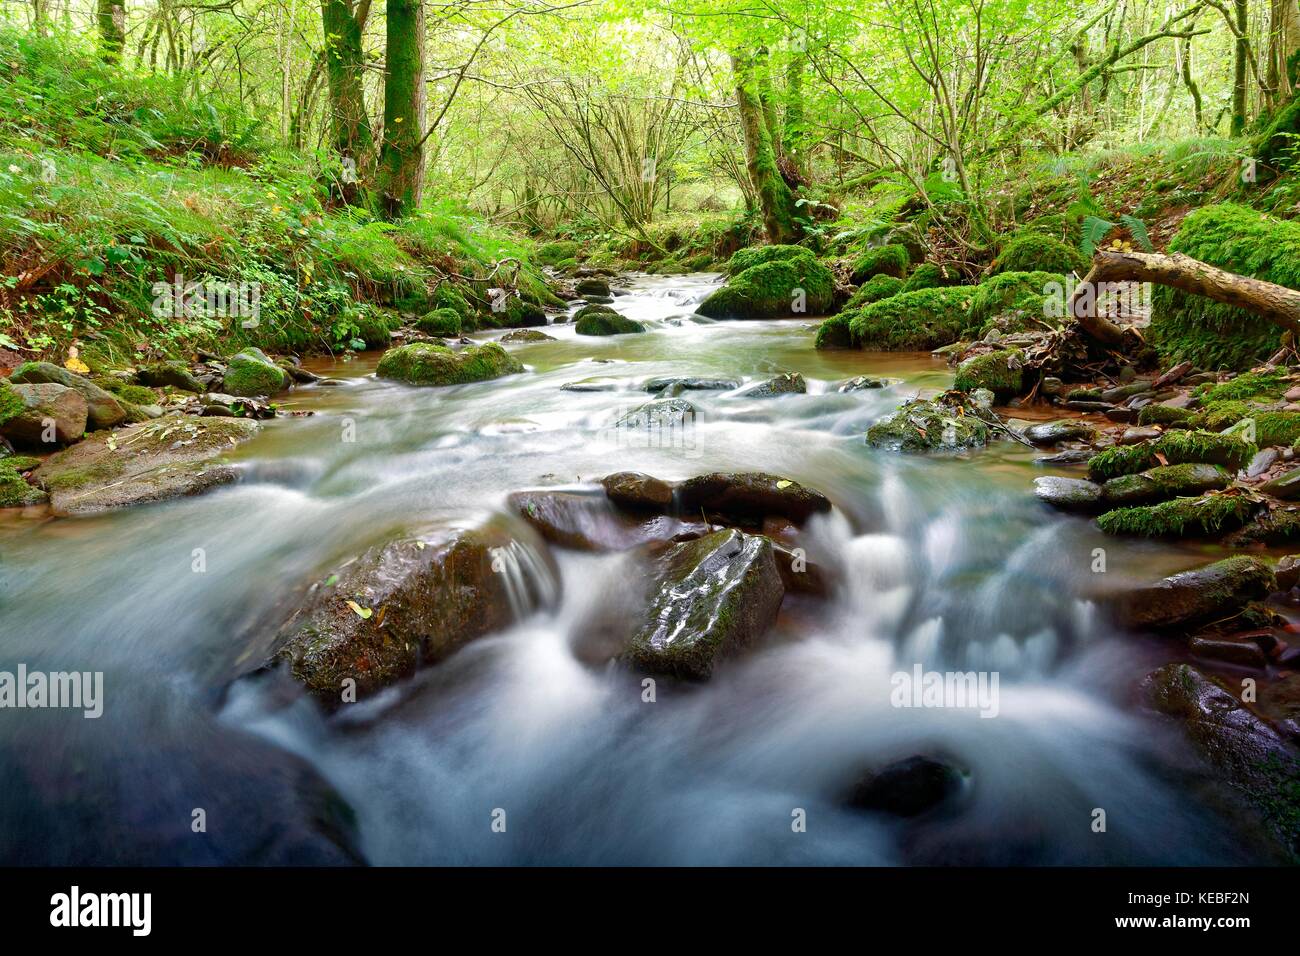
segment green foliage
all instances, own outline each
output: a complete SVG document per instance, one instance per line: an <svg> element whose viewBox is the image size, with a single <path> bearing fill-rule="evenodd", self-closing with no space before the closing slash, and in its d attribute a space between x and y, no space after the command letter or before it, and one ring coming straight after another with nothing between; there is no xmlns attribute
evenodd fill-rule
<svg viewBox="0 0 1300 956"><path fill-rule="evenodd" d="M534 260L541 265L558 266L562 261L575 259L579 249L579 245L576 241L568 240L561 240L539 246L534 256Z"/></svg>
<svg viewBox="0 0 1300 956"><path fill-rule="evenodd" d="M1250 312L1159 285L1154 292L1150 339L1166 364L1187 360L1202 368L1241 370L1256 364L1278 348L1281 334L1279 327ZM1181 252L1224 269L1300 290L1300 223L1278 220L1241 205L1221 204L1197 209L1187 216L1168 247L1171 252Z"/></svg>
<svg viewBox="0 0 1300 956"><path fill-rule="evenodd" d="M802 257L815 258L814 253L806 247L791 245L764 245L738 250L728 261L726 271L728 275L734 277L752 267L774 261L783 261Z"/></svg>
<svg viewBox="0 0 1300 956"><path fill-rule="evenodd" d="M1257 399L1279 399L1290 385L1289 373L1281 369L1267 368L1244 373L1222 383L1202 385L1197 391L1197 396L1203 404L1234 400Z"/></svg>
<svg viewBox="0 0 1300 956"><path fill-rule="evenodd" d="M850 327L855 342L868 349L890 351L907 351L930 350L951 344L959 339L965 326L972 295L971 288L952 287L904 293L866 306L849 317Z"/></svg>

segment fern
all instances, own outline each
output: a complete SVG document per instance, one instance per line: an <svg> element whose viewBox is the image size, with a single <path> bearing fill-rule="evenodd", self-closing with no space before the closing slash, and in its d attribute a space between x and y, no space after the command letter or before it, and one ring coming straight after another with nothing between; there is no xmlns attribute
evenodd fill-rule
<svg viewBox="0 0 1300 956"><path fill-rule="evenodd" d="M1115 223L1103 219L1096 215L1088 215L1081 224L1081 237L1080 250L1086 256L1090 257L1094 254L1096 246L1110 231L1116 227ZM1145 227L1143 233L1145 237Z"/></svg>
<svg viewBox="0 0 1300 956"><path fill-rule="evenodd" d="M1154 251L1154 247L1151 241L1146 227L1143 221L1134 216L1125 214L1120 216L1120 223L1128 229L1135 243L1145 251L1150 252Z"/></svg>

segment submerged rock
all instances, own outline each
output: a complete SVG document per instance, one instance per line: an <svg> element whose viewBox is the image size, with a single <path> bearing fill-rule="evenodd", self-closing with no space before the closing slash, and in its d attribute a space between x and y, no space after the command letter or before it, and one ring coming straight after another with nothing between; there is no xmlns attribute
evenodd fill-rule
<svg viewBox="0 0 1300 956"><path fill-rule="evenodd" d="M605 336L641 333L646 331L645 326L640 323L613 312L589 313L575 322L575 333L579 335L592 336Z"/></svg>
<svg viewBox="0 0 1300 956"><path fill-rule="evenodd" d="M89 409L86 400L78 391L56 383L0 385L0 436L20 445L33 446L66 445L80 440L86 431Z"/></svg>
<svg viewBox="0 0 1300 956"><path fill-rule="evenodd" d="M1227 617L1251 601L1265 597L1278 588L1274 572L1268 564L1256 557L1234 556L1197 569L1173 575L1148 586L1129 591L1111 601L1111 610L1120 625L1137 629L1167 629L1207 619Z"/></svg>
<svg viewBox="0 0 1300 956"><path fill-rule="evenodd" d="M1103 507L1101 486L1087 480L1050 476L1045 476L1034 479L1035 494L1039 499L1058 509L1084 513L1094 513Z"/></svg>
<svg viewBox="0 0 1300 956"><path fill-rule="evenodd" d="M678 507L689 516L702 511L739 518L758 519L770 516L781 516L800 525L814 514L829 511L832 504L822 493L780 476L762 473L711 473L691 478L681 483L677 490Z"/></svg>
<svg viewBox="0 0 1300 956"><path fill-rule="evenodd" d="M530 543L519 541L502 522L469 529L442 529L401 537L365 552L313 587L306 602L280 629L274 660L288 663L292 675L324 703L341 703L347 680L353 680L359 697L368 695L414 672L417 667L438 662L469 641L512 624L516 608L522 611L538 608L547 601L550 583L558 579L546 553ZM508 573L510 563L525 567L517 578ZM511 592L517 584L525 593Z"/></svg>
<svg viewBox="0 0 1300 956"><path fill-rule="evenodd" d="M771 379L748 386L737 393L737 397L752 398L763 398L789 394L804 394L807 390L806 381L800 373L792 372L779 375Z"/></svg>
<svg viewBox="0 0 1300 956"><path fill-rule="evenodd" d="M914 817L936 808L960 794L965 786L965 774L953 765L933 758L917 755L895 762L877 771L868 772L854 784L846 799L848 805L856 808L880 812L902 817Z"/></svg>
<svg viewBox="0 0 1300 956"><path fill-rule="evenodd" d="M691 403L681 399L672 398L654 401L641 406L626 415L616 423L616 427L635 429L664 428L680 427L694 422L697 413L695 408Z"/></svg>
<svg viewBox="0 0 1300 956"><path fill-rule="evenodd" d="M260 427L256 422L243 419L169 416L112 432L98 433L85 441L49 458L34 474L36 481L47 490L56 515L80 515L196 494L237 479L237 471L222 458L236 446L257 434Z"/></svg>
<svg viewBox="0 0 1300 956"><path fill-rule="evenodd" d="M1164 666L1147 677L1144 686L1149 703L1158 711L1179 721L1193 748L1215 772L1217 779L1255 811L1286 857L1300 861L1300 754L1284 740L1274 728L1244 705L1235 695L1192 665L1176 663Z"/></svg>
<svg viewBox="0 0 1300 956"><path fill-rule="evenodd" d="M885 388L894 383L888 379L865 376L858 376L841 383L835 391L842 393L849 393L864 390L876 390Z"/></svg>
<svg viewBox="0 0 1300 956"><path fill-rule="evenodd" d="M667 482L642 473L632 472L619 472L604 477L601 482L608 498L617 505L629 509L637 510L666 511L672 506L674 495L673 485Z"/></svg>
<svg viewBox="0 0 1300 956"><path fill-rule="evenodd" d="M376 368L376 375L381 378L392 379L410 384L440 386L478 382L524 371L524 366L494 341L475 347L470 347L458 352L444 346L427 343L416 343L395 347L384 353Z"/></svg>
<svg viewBox="0 0 1300 956"><path fill-rule="evenodd" d="M679 391L700 390L730 390L739 387L739 382L735 380L692 377L662 377L649 380L643 387L646 392L658 394L671 390Z"/></svg>
<svg viewBox="0 0 1300 956"><path fill-rule="evenodd" d="M645 624L635 632L624 655L635 668L685 679L702 680L709 679L719 659L734 653L761 636L774 622L785 592L769 539L728 529L671 547L658 560Z"/></svg>

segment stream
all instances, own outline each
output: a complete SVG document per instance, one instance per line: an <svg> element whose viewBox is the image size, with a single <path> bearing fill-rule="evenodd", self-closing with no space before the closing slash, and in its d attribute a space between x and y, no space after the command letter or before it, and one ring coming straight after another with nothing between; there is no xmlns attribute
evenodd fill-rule
<svg viewBox="0 0 1300 956"><path fill-rule="evenodd" d="M906 456L867 447L864 430L908 398L946 388L952 372L932 356L814 351L809 321L709 322L689 318L718 276L631 277L614 307L651 327L647 335L576 337L570 324L545 329L557 340L507 346L530 372L474 385L422 389L374 379L375 353L307 365L344 383L289 392L286 405L315 415L275 420L236 453L243 481L195 498L75 520L0 514L0 669L103 671L104 712L97 720L69 710L0 711L0 860L9 863L348 862L320 832L347 826L360 857L373 864L1222 864L1248 861L1250 850L1188 784L1190 763L1175 733L1141 709L1136 683L1169 657L1167 649L1108 628L1086 594L1096 548L1106 548L1107 576L1153 578L1206 559L1186 546L1105 540L1086 520L1054 514L1032 496L1036 451L1006 440L960 458ZM675 480L710 471L769 471L823 491L837 506L806 528L808 558L834 573L831 598L788 597L773 632L702 685L661 682L651 703L635 674L579 659L572 637L628 580L622 556L555 550L554 603L375 697L328 715L281 674L255 674L292 584L313 578L413 522L471 520L503 510L506 494L519 489L584 485L626 469ZM840 797L861 771L916 754L943 754L970 772L959 807L909 822L848 808ZM791 369L808 378L809 394L760 399L718 391L686 392L697 419L671 441L632 441L613 422L648 400L646 379L686 375L757 381ZM996 671L1001 679L996 717L966 709L893 707L890 676L919 664L926 670ZM835 385L858 374L890 378L888 388L838 393ZM542 566L523 562L517 573L549 578ZM1097 808L1105 810L1106 832L1093 832Z"/></svg>

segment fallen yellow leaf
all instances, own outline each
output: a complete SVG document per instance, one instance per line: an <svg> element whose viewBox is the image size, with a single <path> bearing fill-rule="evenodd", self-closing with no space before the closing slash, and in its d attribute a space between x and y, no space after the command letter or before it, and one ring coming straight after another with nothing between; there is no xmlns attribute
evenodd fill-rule
<svg viewBox="0 0 1300 956"><path fill-rule="evenodd" d="M355 613L364 620L369 619L373 613L372 609L362 607L354 601L348 599L346 603L351 609Z"/></svg>

